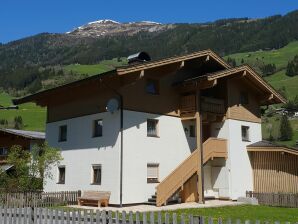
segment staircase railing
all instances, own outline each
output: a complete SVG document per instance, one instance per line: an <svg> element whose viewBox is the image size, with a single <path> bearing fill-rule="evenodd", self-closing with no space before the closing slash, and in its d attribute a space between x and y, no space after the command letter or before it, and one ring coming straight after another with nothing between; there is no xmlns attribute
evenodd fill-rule
<svg viewBox="0 0 298 224"><path fill-rule="evenodd" d="M210 137L203 143L203 161L204 165L207 161L216 157L223 158L227 158L228 154L227 153L227 140L225 139Z"/></svg>
<svg viewBox="0 0 298 224"><path fill-rule="evenodd" d="M197 149L187 158L174 170L156 187L156 205L159 206L163 205L174 193L178 191L189 178L198 171L199 165L199 155L200 151ZM219 157L227 157L227 141L224 139L213 138L209 138L203 145L203 149L204 151L203 155L203 159L204 165L210 158Z"/></svg>

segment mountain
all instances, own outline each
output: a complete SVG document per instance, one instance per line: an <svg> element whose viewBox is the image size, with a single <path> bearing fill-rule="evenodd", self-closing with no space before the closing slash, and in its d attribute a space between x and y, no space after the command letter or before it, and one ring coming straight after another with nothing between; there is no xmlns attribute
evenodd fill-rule
<svg viewBox="0 0 298 224"><path fill-rule="evenodd" d="M121 23L110 20L100 20L86 24L66 33L44 33L0 45L0 87L16 95L32 93L43 89L81 78L77 73L64 69L65 66L79 64L84 65L97 64L101 61L115 58L116 63L126 63L121 58L139 51L147 51L153 60L169 56L178 55L209 48L224 56L234 53L261 50L278 49L293 41L298 40L298 11L294 11L283 16L279 15L261 19L237 18L220 20L208 23L180 24L162 24L151 22L143 22Z"/></svg>
<svg viewBox="0 0 298 224"><path fill-rule="evenodd" d="M137 34L141 32L161 32L176 27L172 24L164 24L148 21L135 22L125 23L120 23L113 20L105 19L107 20L101 20L95 21L79 27L71 31L66 33L66 34L78 37L96 37L117 36L121 35L132 36Z"/></svg>

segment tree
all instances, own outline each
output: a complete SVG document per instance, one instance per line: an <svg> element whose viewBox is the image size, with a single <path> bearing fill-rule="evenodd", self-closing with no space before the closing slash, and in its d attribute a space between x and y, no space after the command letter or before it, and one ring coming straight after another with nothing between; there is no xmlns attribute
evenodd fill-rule
<svg viewBox="0 0 298 224"><path fill-rule="evenodd" d="M280 138L278 138L282 141L287 141L292 139L292 135L293 131L290 123L288 119L287 115L283 115L280 122Z"/></svg>
<svg viewBox="0 0 298 224"><path fill-rule="evenodd" d="M38 144L33 146L31 151L25 150L20 146L12 146L9 152L8 156L7 163L13 165L13 171L9 173L4 172L0 173L0 189L3 189L5 191L31 191L42 190L43 184L46 178L52 178L50 170L52 165L58 165L62 158L60 151L56 148L51 147L46 143L42 144Z"/></svg>
<svg viewBox="0 0 298 224"><path fill-rule="evenodd" d="M294 76L298 75L298 55L296 55L292 61L289 61L287 66L286 73L287 76Z"/></svg>
<svg viewBox="0 0 298 224"><path fill-rule="evenodd" d="M15 122L14 128L17 129L22 129L23 127L23 121L22 116L16 116L14 119L14 124Z"/></svg>

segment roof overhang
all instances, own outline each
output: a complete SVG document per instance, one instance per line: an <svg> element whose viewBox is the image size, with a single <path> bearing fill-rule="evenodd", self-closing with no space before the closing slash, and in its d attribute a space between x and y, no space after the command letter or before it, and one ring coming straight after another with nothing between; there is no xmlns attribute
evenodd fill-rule
<svg viewBox="0 0 298 224"><path fill-rule="evenodd" d="M220 57L211 50L209 48L208 50L204 50L181 56L179 56L171 57L159 60L146 62L145 63L141 63L129 66L125 66L117 68L117 74L119 75L123 75L129 73L136 72L144 70L168 65L172 64L179 63L190 60L203 57L206 57L207 60L211 60L209 59L212 58L224 68L230 68L230 65L227 63Z"/></svg>
<svg viewBox="0 0 298 224"><path fill-rule="evenodd" d="M38 103L43 101L43 99L51 95L67 89L69 90L75 87L87 84L91 82L97 81L106 78L104 77L117 76L121 76L127 74L154 68L171 65L171 64L180 63L184 64L185 61L205 57L207 62L212 58L216 62L225 69L231 67L223 59L210 50L204 50L181 56L176 56L154 61L152 61L120 67L114 70L104 73L92 76L85 79L80 80L67 84L61 86L46 90L30 95L23 97L24 98L13 99L13 104L17 105L29 102L34 102L42 106L46 105L43 103Z"/></svg>
<svg viewBox="0 0 298 224"><path fill-rule="evenodd" d="M218 79L224 78L226 77L230 78L234 77L245 78L249 79L254 82L255 85L266 94L265 99L262 103L262 105L265 105L277 103L286 103L286 99L282 96L269 84L249 66L247 65L243 65L234 68L230 68L217 72L211 73L201 76L196 77L191 79L185 80L184 81L179 83L178 85L186 85L196 83L194 84L200 88L207 88L212 87L216 84Z"/></svg>
<svg viewBox="0 0 298 224"><path fill-rule="evenodd" d="M250 152L280 152L287 153L298 156L298 150L297 150L290 148L282 146L268 146L264 147L260 146L247 146L247 151Z"/></svg>
<svg viewBox="0 0 298 224"><path fill-rule="evenodd" d="M7 129L0 128L0 133L2 133L12 135L23 138L33 140L45 140L45 133L42 132L28 131L21 130Z"/></svg>

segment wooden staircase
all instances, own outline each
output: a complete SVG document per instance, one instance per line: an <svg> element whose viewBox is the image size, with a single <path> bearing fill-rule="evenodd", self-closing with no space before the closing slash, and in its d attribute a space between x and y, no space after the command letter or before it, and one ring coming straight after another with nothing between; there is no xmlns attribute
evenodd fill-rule
<svg viewBox="0 0 298 224"><path fill-rule="evenodd" d="M161 206L166 203L169 198L180 190L187 181L198 171L199 167L199 155L200 151L201 150L197 149L187 158L174 170L156 187L156 205ZM223 158L227 158L227 139L212 138L208 138L203 144L203 163L205 164L209 160L218 157Z"/></svg>

